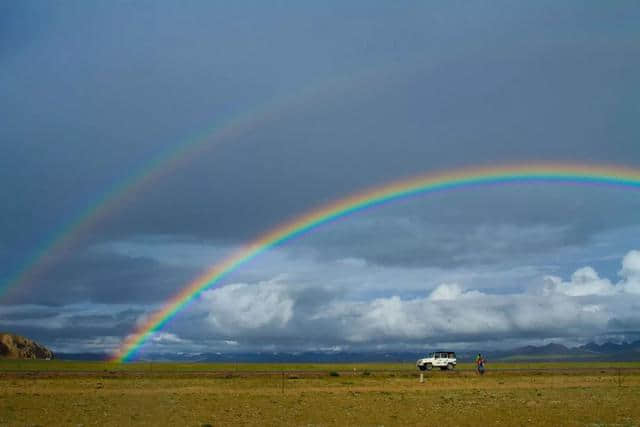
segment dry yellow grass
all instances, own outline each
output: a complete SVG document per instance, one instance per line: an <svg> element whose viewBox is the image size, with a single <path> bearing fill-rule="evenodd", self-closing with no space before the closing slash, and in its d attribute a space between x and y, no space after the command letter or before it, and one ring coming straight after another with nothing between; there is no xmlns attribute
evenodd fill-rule
<svg viewBox="0 0 640 427"><path fill-rule="evenodd" d="M490 371L482 378L471 371L427 373L425 383L420 384L414 371L390 373L374 372L370 375L344 371L337 378L318 372L286 374L284 378L278 373L227 372L165 372L145 373L123 372L6 372L0 373L0 425L193 425L437 425L592 425L631 426L640 424L640 369L612 369L573 369L568 365L567 369L527 371Z"/></svg>

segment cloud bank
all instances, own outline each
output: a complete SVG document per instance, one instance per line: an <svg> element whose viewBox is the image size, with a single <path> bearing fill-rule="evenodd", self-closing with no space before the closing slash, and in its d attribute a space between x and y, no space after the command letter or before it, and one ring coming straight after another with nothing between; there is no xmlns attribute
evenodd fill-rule
<svg viewBox="0 0 640 427"><path fill-rule="evenodd" d="M637 283L640 252L633 250L623 258L620 281L614 284L598 275L592 267L583 267L575 271L567 282L556 276L541 276L538 287L516 293L492 294L473 289L466 289L456 283L442 283L419 297L409 298L394 295L366 300L344 300L340 294L329 289L322 299L311 300L306 295L314 290L283 278L255 284L237 283L206 292L193 312L205 314L200 326L211 336L234 341L242 348L262 349L275 348L292 350L324 348L334 346L353 349L392 348L417 348L442 342L474 344L485 342L512 342L516 340L588 340L595 336L625 333L617 328L623 323L632 337L640 327L640 316L636 315L639 304Z"/></svg>

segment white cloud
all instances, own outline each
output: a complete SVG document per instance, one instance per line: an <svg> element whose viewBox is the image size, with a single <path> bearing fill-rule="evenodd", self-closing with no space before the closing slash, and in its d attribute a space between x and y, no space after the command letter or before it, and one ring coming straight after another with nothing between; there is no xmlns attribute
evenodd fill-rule
<svg viewBox="0 0 640 427"><path fill-rule="evenodd" d="M587 305L583 306L582 310L586 312L596 313L600 311L601 311L601 306L596 304L591 304L593 305Z"/></svg>
<svg viewBox="0 0 640 427"><path fill-rule="evenodd" d="M203 303L209 311L208 320L219 329L225 331L232 331L270 327L275 328L284 328L293 315L294 300L284 285L276 282L271 281L252 285L242 283L228 285L221 288L204 292L202 297Z"/></svg>
<svg viewBox="0 0 640 427"><path fill-rule="evenodd" d="M597 272L591 267L584 267L577 270L573 273L569 282L564 282L559 277L553 276L545 276L545 294L555 293L554 292L572 296L601 295L611 295L619 291L608 279L599 277Z"/></svg>
<svg viewBox="0 0 640 427"><path fill-rule="evenodd" d="M437 287L433 290L429 296L429 299L434 301L441 300L454 300L459 298L468 297L476 297L484 295L478 291L464 291L459 284L455 283L449 284L443 283Z"/></svg>
<svg viewBox="0 0 640 427"><path fill-rule="evenodd" d="M573 273L570 281L566 282L560 278L555 276L547 276L544 278L545 282L544 294L547 295L554 293L559 293L571 296L586 296L593 295L600 296L613 295L619 293L640 293L640 251L636 250L631 250L624 257L622 261L622 268L619 273L622 279L618 283L614 284L608 279L600 277L593 268L588 266L580 268Z"/></svg>
<svg viewBox="0 0 640 427"><path fill-rule="evenodd" d="M157 332L153 334L151 339L154 343L167 344L183 343L185 341L173 333L165 332Z"/></svg>
<svg viewBox="0 0 640 427"><path fill-rule="evenodd" d="M453 300L462 295L462 290L458 284L449 284L443 283L434 289L430 294L429 299L434 300Z"/></svg>
<svg viewBox="0 0 640 427"><path fill-rule="evenodd" d="M326 312L325 320L341 321L342 340L358 344L373 342L427 342L437 340L454 342L458 340L485 340L489 338L528 336L554 336L570 334L580 335L583 331L600 332L606 329L611 313L595 309L593 304L586 305L574 297L564 295L542 296L519 294L515 295L486 295L476 298L434 299L430 297L405 300L397 296L376 299L372 301L353 304L337 303Z"/></svg>
<svg viewBox="0 0 640 427"><path fill-rule="evenodd" d="M621 274L627 277L636 276L640 276L640 250L632 250L625 255L622 262L622 269Z"/></svg>
<svg viewBox="0 0 640 427"><path fill-rule="evenodd" d="M629 293L640 294L640 251L636 250L629 251L623 259L622 268L619 274L623 277L621 285L625 291Z"/></svg>
<svg viewBox="0 0 640 427"><path fill-rule="evenodd" d="M411 279L416 283L406 287L396 268L350 266L346 268L327 271L327 287L317 281L299 282L300 274L276 275L271 281L237 283L204 292L202 297L147 343L147 351L194 351L299 350L339 347L345 350L376 348L418 347L435 343L477 343L556 339L576 339L640 328L640 319L637 315L638 298L635 294L638 284L638 259L640 251L631 251L623 258L619 282L613 283L590 267L579 268L567 279L549 275L541 285L542 273L538 274L536 289L517 280L527 275L512 276L513 288L509 293L486 291L490 276L480 274L459 282L458 272L451 272L452 280L440 280L435 287L431 281L436 279L422 270L412 271ZM113 306L83 306L67 306L62 310L33 306L0 306L0 325L18 331L20 327L47 329L52 334L79 324L87 327L78 338L84 340L93 335L92 328L114 327L125 318L131 323L148 321L148 317L138 314L151 307L122 306L122 315L113 315ZM357 278L373 283L373 273L383 272L387 283L373 299L370 294L351 292L350 286L358 286ZM345 273L352 274L347 281L335 283ZM418 276L423 274L423 284L419 287ZM483 285L483 292L478 291L476 283Z"/></svg>
<svg viewBox="0 0 640 427"><path fill-rule="evenodd" d="M468 288L457 283L445 282L417 297L404 298L399 294L370 299L360 296L347 300L334 288L320 298L313 294L314 286L302 286L287 281L292 278L284 278L256 285L235 284L205 293L203 309L207 310L210 323L217 331L228 334L228 338L239 342L239 347L266 337L271 345L295 340L317 344L317 348L335 345L364 346L393 343L421 343L437 341L461 341L512 339L527 337L547 338L554 337L573 337L605 333L614 319L628 318L633 309L624 286L634 274L635 252L623 261L624 280L616 285L601 277L591 266L577 269L568 281L548 275L543 284L544 292L532 293L523 290L507 294L491 294Z"/></svg>

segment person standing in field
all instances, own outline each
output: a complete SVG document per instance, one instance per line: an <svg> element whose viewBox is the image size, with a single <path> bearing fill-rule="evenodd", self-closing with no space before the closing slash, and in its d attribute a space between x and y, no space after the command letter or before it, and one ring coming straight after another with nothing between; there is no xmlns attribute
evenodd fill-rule
<svg viewBox="0 0 640 427"><path fill-rule="evenodd" d="M486 360L482 355L481 353L478 353L478 357L477 355L476 360L477 372L481 375L483 375L485 370L485 368L484 366L486 362Z"/></svg>

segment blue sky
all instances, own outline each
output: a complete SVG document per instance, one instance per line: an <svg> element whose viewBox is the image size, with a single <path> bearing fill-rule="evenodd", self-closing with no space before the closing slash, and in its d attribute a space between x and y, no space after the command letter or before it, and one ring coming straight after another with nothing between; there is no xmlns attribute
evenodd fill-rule
<svg viewBox="0 0 640 427"><path fill-rule="evenodd" d="M252 237L320 204L395 179L455 168L537 162L592 163L640 168L638 6L635 2L338 2L306 3L292 2L47 2L15 1L0 5L0 147L0 195L5 202L0 218L0 280L7 281L47 238L115 184L145 167L150 160L234 119L242 124L239 132L210 144L195 158L160 179L97 224L40 275L0 297L0 329L26 334L60 351L110 351L137 325L198 274ZM213 351L400 348L421 349L444 343L460 347L637 338L640 325L637 308L638 192L529 184L511 187L478 189L414 199L357 215L269 253L242 268L184 312L148 346L149 351Z"/></svg>

